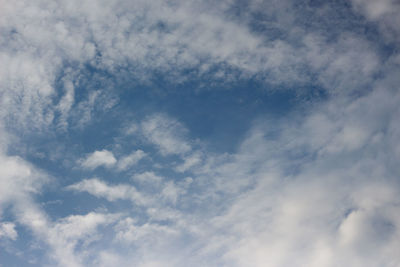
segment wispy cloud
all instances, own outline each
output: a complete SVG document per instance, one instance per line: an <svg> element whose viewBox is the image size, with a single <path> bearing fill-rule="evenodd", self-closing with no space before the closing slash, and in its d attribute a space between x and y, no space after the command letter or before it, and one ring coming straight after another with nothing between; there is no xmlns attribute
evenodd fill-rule
<svg viewBox="0 0 400 267"><path fill-rule="evenodd" d="M137 150L128 155L123 157L118 160L117 168L120 170L125 170L132 166L136 164L142 159L146 156L146 153L141 150Z"/></svg>
<svg viewBox="0 0 400 267"><path fill-rule="evenodd" d="M140 205L147 203L148 201L134 186L128 185L110 185L100 180L95 178L91 179L87 179L75 184L68 186L67 189L76 191L81 192L87 192L95 196L99 197L103 197L110 201L121 200L131 200L136 203Z"/></svg>
<svg viewBox="0 0 400 267"><path fill-rule="evenodd" d="M138 182L141 183L155 185L160 184L164 179L164 178L158 175L153 172L149 171L141 173L137 174L135 174L132 178L133 180Z"/></svg>
<svg viewBox="0 0 400 267"><path fill-rule="evenodd" d="M164 155L177 154L185 154L191 150L191 146L188 142L186 136L186 129L177 121L167 116L161 114L157 114L147 118L140 125L140 130L146 140L155 145L159 149L160 153Z"/></svg>

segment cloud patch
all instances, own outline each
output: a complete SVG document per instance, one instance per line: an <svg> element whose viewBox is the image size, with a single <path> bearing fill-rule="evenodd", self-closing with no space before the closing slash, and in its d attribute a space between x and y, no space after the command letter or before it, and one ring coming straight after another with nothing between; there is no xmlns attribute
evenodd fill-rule
<svg viewBox="0 0 400 267"><path fill-rule="evenodd" d="M0 238L8 238L12 240L16 240L18 236L18 234L16 230L15 229L16 224L9 222L4 222L0 223Z"/></svg>
<svg viewBox="0 0 400 267"><path fill-rule="evenodd" d="M109 168L113 167L117 162L117 161L112 152L104 149L105 150L96 151L89 155L84 159L80 160L82 168L90 169L92 170L102 166Z"/></svg>
<svg viewBox="0 0 400 267"><path fill-rule="evenodd" d="M180 155L184 154L188 152L192 149L190 144L187 140L186 135L187 131L179 122L174 119L162 114L157 114L147 118L141 122L140 127L141 132L146 140L151 143L155 145L159 150L162 155L173 155L175 154Z"/></svg>
<svg viewBox="0 0 400 267"><path fill-rule="evenodd" d="M146 153L141 150L137 150L128 155L123 157L118 160L117 169L121 171L130 168L130 167L135 165L142 159L146 156Z"/></svg>

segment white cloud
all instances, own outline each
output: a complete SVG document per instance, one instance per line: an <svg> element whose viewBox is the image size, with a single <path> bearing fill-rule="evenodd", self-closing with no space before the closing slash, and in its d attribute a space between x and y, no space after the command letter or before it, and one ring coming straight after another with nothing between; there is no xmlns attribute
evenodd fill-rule
<svg viewBox="0 0 400 267"><path fill-rule="evenodd" d="M176 183L172 181L165 181L163 177L158 176L152 172L143 172L145 173L138 174L133 177L134 181L139 182L142 186L140 191L132 185L126 184L122 184L112 185L95 178L83 180L75 184L70 185L65 189L80 192L86 192L94 196L104 198L109 201L126 200L131 200L134 204L150 208L162 208L169 203L175 205L180 197L186 193L186 189L192 180L185 179L182 183Z"/></svg>
<svg viewBox="0 0 400 267"><path fill-rule="evenodd" d="M69 243L62 237L58 233L54 233L54 225L39 203L35 201L34 195L42 193L42 186L50 180L47 175L19 157L11 157L0 155L0 217L6 208L11 211L17 223L31 231L35 239L41 241L50 246L49 252L47 256L54 259L60 266L81 266L76 256L73 251L73 245ZM5 222L0 224L0 237L7 237L14 240L18 237L14 223Z"/></svg>
<svg viewBox="0 0 400 267"><path fill-rule="evenodd" d="M394 0L383 0L379 1L367 0L352 0L351 2L353 5L354 9L361 13L370 21L377 22L382 35L390 41L398 42L400 35L400 31L398 25L400 21L400 17L399 13L400 9L400 5L398 1Z"/></svg>
<svg viewBox="0 0 400 267"><path fill-rule="evenodd" d="M0 44L0 216L9 206L19 225L27 227L38 240L43 240L51 247L48 251L61 266L91 266L83 260L88 255L104 260L94 266L132 263L135 258L127 255L85 250L82 255L76 249L76 244L97 234L97 228L118 220L105 214L72 215L53 222L32 196L42 192L48 176L20 157L7 155L13 132L26 133L33 129L49 130L54 122L63 127L68 127L71 112L81 126L89 123L101 91L88 91L87 100L76 103L74 82L79 79L82 66L89 65L112 74L130 65L133 78L147 80L151 69L167 73L171 80L178 83L189 78L180 76L182 70L195 68L200 77L218 64L226 66L209 79L228 81L255 76L277 85L303 85L311 80L329 93L323 105L314 104L307 108L308 116L295 115L280 125L256 124L236 153L198 156L184 126L174 119L161 114L145 118L136 130L163 155L180 155L185 161L175 169L181 172L194 171L189 194L184 194L184 186L148 172L135 176L136 181L152 181L160 184L158 195L149 198L131 184L113 185L97 179L88 179L67 187L72 191L85 192L111 201L128 200L148 207L149 221L121 220L116 228L118 239L133 242L146 239L144 246L138 244L139 266L311 266L349 266L356 267L397 266L399 261L400 236L398 166L400 158L400 144L398 77L399 56L395 49L383 57L379 46L383 43L396 47L399 39L399 4L395 1L353 0L354 8L379 27L380 34L373 40L349 29L335 37L324 37L330 32L323 28L313 31L311 25L302 25L295 3L289 2L250 1L242 17L230 17L231 0L213 4L212 8L197 2L131 1L16 1L0 1ZM94 169L101 166L128 169L140 160L140 154L132 154L117 160L109 150L96 151L81 162L83 168ZM265 17L258 26L273 29L264 33L254 33L248 13L256 11ZM13 223L1 223L0 236L17 238ZM59 74L70 63L78 70L72 73ZM169 231L188 234L183 241ZM267 135L272 127L280 134L275 138ZM322 8L313 7L316 15L329 7L328 3ZM56 85L59 77L64 84L62 93ZM328 25L340 26L329 20Z"/></svg>
<svg viewBox="0 0 400 267"><path fill-rule="evenodd" d="M105 166L105 167L109 168L115 165L117 161L112 152L111 152L107 150L103 150L99 151L96 151L86 157L86 159L80 160L82 168L83 167L89 169L94 169L101 166Z"/></svg>
<svg viewBox="0 0 400 267"><path fill-rule="evenodd" d="M387 151L385 138L373 138L377 133L382 134L396 121L398 93L380 89L365 96L344 103L337 98L317 108L298 125L298 119L292 124L287 122L281 126L279 137L268 139L268 125L259 129L255 128L243 143L234 163L227 162L220 166L214 183L221 179L225 184L225 188L229 188L228 183L235 183L237 179L227 179L223 177L235 177L235 169L243 170L239 174L242 180L252 176L256 177L256 184L249 190L242 188L224 214L216 216L211 224L217 227L215 231L210 231L207 235L212 237L205 247L205 253L209 255L216 251L225 251L224 259L235 266L337 266L337 264L353 266L389 266L400 261L395 252L400 246L398 239L400 224L398 215L399 209L399 202L395 196L400 192L396 178L399 169L388 168L387 158L396 157L393 151ZM379 102L384 104L384 109L370 107ZM223 165L237 167L230 170ZM349 133L343 134L344 129L349 129ZM257 164L260 159L263 163Z"/></svg>
<svg viewBox="0 0 400 267"><path fill-rule="evenodd" d="M97 197L103 197L110 201L123 200L130 200L139 205L147 204L149 200L139 192L137 190L134 186L122 184L118 185L110 185L100 180L94 178L92 179L86 179L79 182L75 184L68 186L67 189L79 192L87 192Z"/></svg>
<svg viewBox="0 0 400 267"><path fill-rule="evenodd" d="M43 230L42 237L51 247L53 253L49 254L50 258L56 262L60 266L71 267L75 267L85 266L85 258L89 250L88 245L97 239L93 239L98 233L98 231L101 226L105 226L113 222L118 219L119 215L91 212L84 215L71 215L58 221L46 226ZM79 242L82 242L83 246L81 246L79 251L75 251Z"/></svg>
<svg viewBox="0 0 400 267"><path fill-rule="evenodd" d="M5 207L15 202L19 203L31 198L34 193L39 193L43 185L49 181L49 177L44 173L38 170L33 166L19 157L16 156L12 157L5 156L0 154L0 215Z"/></svg>
<svg viewBox="0 0 400 267"><path fill-rule="evenodd" d="M176 167L176 170L179 172L184 172L189 170L195 167L200 164L202 160L202 156L201 153L197 152L198 153L194 153L191 155L184 157L184 162Z"/></svg>
<svg viewBox="0 0 400 267"><path fill-rule="evenodd" d="M197 68L199 76L209 72L215 65L227 66L214 74L216 80L230 81L255 75L274 84L303 84L314 79L303 70L308 69L327 90L356 90L352 86L361 87L369 83L371 75L379 71L377 55L373 49L374 44L356 34L347 33L336 41L325 37L319 31L309 32L307 26L298 23L297 18L303 15L291 1L282 1L273 5L260 1L250 1L242 11L244 15L235 19L230 16L234 4L230 1L199 3L195 1L178 1L173 4L162 1L113 1L105 5L100 1L90 1L83 3L75 1L43 2L40 6L35 2L19 0L10 2L3 0L0 28L5 37L1 42L0 55L2 66L0 70L0 82L2 95L1 116L14 120L16 127L44 129L55 120L64 128L71 112L82 126L90 120L93 107L93 91L87 101L77 102L74 95L73 82L84 79L79 73L86 64L111 72L128 65L135 65L132 75L139 80L147 80L151 69L168 73L168 77L176 83L186 78L179 74L187 68ZM383 24L391 25L394 35L399 36L396 26L399 17L396 12L398 6L394 1L386 0L375 4L371 1L353 0L355 6L365 6L367 15L372 9L379 12L371 17L385 18ZM261 12L267 19L260 24L269 24L265 32L256 32L252 29L251 12ZM295 45L290 41L275 38L276 32L282 32L291 40L298 39L301 45ZM59 78L65 82L63 92L54 86ZM64 65L73 64L74 72L65 71ZM162 153L172 153L165 146ZM187 151L189 147L181 146L180 151ZM61 112L61 117L56 117L57 112ZM232 68L239 72L232 73Z"/></svg>
<svg viewBox="0 0 400 267"><path fill-rule="evenodd" d="M142 173L136 174L132 177L133 180L139 182L139 183L155 185L159 185L164 179L163 177L159 176L153 172L149 171L147 171Z"/></svg>
<svg viewBox="0 0 400 267"><path fill-rule="evenodd" d="M164 115L159 114L146 118L141 124L141 129L142 133L147 140L155 145L159 148L160 153L164 155L177 154L185 154L191 150L191 145L187 142L186 137L186 129L177 121Z"/></svg>
<svg viewBox="0 0 400 267"><path fill-rule="evenodd" d="M15 229L15 224L10 222L0 222L0 238L8 238L12 240L16 240L18 236L18 234L16 230Z"/></svg>
<svg viewBox="0 0 400 267"><path fill-rule="evenodd" d="M380 59L374 50L373 45L361 37L347 33L342 33L338 39L333 43L329 42L322 36L311 33L304 37L303 42L306 48L303 52L305 56L305 60L312 70L316 72L319 83L331 93L350 93L366 86L373 80L373 75L379 72Z"/></svg>
<svg viewBox="0 0 400 267"><path fill-rule="evenodd" d="M118 160L118 162L117 166L118 170L125 170L135 165L142 159L146 156L146 152L145 154L142 150L138 150L128 155L123 157Z"/></svg>
<svg viewBox="0 0 400 267"><path fill-rule="evenodd" d="M161 194L164 199L173 204L176 204L178 197L185 191L180 187L176 186L176 185L174 182L170 181L171 182L167 182L162 190Z"/></svg>
<svg viewBox="0 0 400 267"><path fill-rule="evenodd" d="M130 243L142 242L147 243L152 243L157 239L164 241L165 237L176 235L180 233L178 231L168 226L147 223L143 225L140 225L133 219L129 217L122 220L115 226L116 234L116 239L121 242Z"/></svg>
<svg viewBox="0 0 400 267"><path fill-rule="evenodd" d="M62 236L66 239L80 239L86 237L84 236L92 235L96 229L99 225L103 225L115 221L118 216L92 212L85 215L71 215L58 221L55 225L54 230L58 236Z"/></svg>
<svg viewBox="0 0 400 267"><path fill-rule="evenodd" d="M391 0L385 0L377 2L376 1L360 0L354 0L353 3L357 4L355 5L363 6L364 10L368 16L372 19L376 19L388 13L390 13L396 9L392 9L397 6L396 5L395 1Z"/></svg>
<svg viewBox="0 0 400 267"><path fill-rule="evenodd" d="M61 115L60 121L60 125L64 130L67 128L68 124L67 120L69 115L69 113L75 100L75 87L72 81L66 77L64 77L64 91L65 91L64 95L61 99L58 104L58 110L60 111Z"/></svg>
<svg viewBox="0 0 400 267"><path fill-rule="evenodd" d="M394 167L400 155L392 140L399 135L398 118L399 111L398 102L400 96L396 90L382 89L392 78L378 82L374 90L360 97L339 97L315 106L305 116L294 116L293 120L281 124L267 125L261 120L256 123L236 153L229 155L204 154L204 159L192 168L194 177L190 186L191 195L179 194L176 199L172 193L168 202L177 199L175 209L180 211L176 217L172 213L166 217L171 229L179 229L179 235L166 236L160 241L159 229L150 227L151 220L144 224L133 220L120 225L119 239L143 245L138 250L147 263L154 259L169 263L168 257L160 256L170 250L164 246L154 247L154 243L175 242L175 248L182 250L181 258L176 258L172 266L187 266L188 262L195 266L202 266L202 259L210 266L304 266L333 266L342 265L360 267L389 266L400 261L398 256L400 228L399 205L398 167ZM185 234L194 236L195 241L188 241L179 246L179 236ZM183 203L197 208L187 214L182 212ZM162 206L152 212L148 211L148 215L160 213ZM268 135L269 131L278 131L280 135ZM191 255L193 262L188 261L187 255ZM125 254L124 259L129 261L130 257Z"/></svg>

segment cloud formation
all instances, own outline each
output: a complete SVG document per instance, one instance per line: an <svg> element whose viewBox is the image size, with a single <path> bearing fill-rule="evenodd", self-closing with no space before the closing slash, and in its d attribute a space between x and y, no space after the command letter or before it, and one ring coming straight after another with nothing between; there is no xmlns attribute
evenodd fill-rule
<svg viewBox="0 0 400 267"><path fill-rule="evenodd" d="M316 266L388 267L400 265L400 204L399 200L400 108L399 4L395 1L354 0L350 1L221 1L217 3L193 1L97 1L0 1L0 92L0 246L7 247L4 265L49 266L73 267L86 266L204 266L257 267ZM222 114L225 123L250 125L245 134L229 132L213 143L221 142L231 149L227 151L212 147L213 129L205 122L228 109L239 109L240 120L230 120L231 113ZM278 116L268 109L253 109L275 93L285 95ZM231 100L240 104L224 109L214 108Z"/></svg>
<svg viewBox="0 0 400 267"><path fill-rule="evenodd" d="M135 187L128 185L119 185L115 186L109 185L95 178L91 179L87 179L79 182L79 183L68 186L67 189L76 191L81 192L87 192L95 196L100 197L105 197L108 201L123 200L131 200L140 204L146 203L147 201L141 194L141 193L137 191Z"/></svg>
<svg viewBox="0 0 400 267"><path fill-rule="evenodd" d="M177 121L164 115L159 114L150 117L145 120L140 124L140 128L141 132L146 140L158 147L159 150L162 155L179 154L183 154L188 152L192 149L190 145L185 139L185 128Z"/></svg>
<svg viewBox="0 0 400 267"><path fill-rule="evenodd" d="M0 224L0 239L1 237L5 238L9 238L13 240L16 240L18 235L15 229L15 224L10 222L5 222Z"/></svg>
<svg viewBox="0 0 400 267"><path fill-rule="evenodd" d="M107 150L103 150L99 151L96 151L91 154L87 156L87 158L82 161L81 166L85 168L92 169L102 166L109 168L116 164L117 161L112 152L111 152Z"/></svg>
<svg viewBox="0 0 400 267"><path fill-rule="evenodd" d="M117 167L120 170L125 170L132 166L136 164L142 159L146 156L146 152L145 154L142 150L138 150L134 152L133 152L129 155L125 156L120 159L119 159Z"/></svg>

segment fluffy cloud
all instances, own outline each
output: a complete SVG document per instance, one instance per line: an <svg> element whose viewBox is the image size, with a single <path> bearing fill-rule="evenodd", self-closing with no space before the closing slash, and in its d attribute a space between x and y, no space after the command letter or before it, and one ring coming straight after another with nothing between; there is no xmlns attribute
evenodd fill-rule
<svg viewBox="0 0 400 267"><path fill-rule="evenodd" d="M53 251L54 254L49 257L60 266L76 267L85 266L85 257L89 250L88 245L97 239L93 238L98 232L99 228L107 225L115 221L120 216L113 214L105 214L92 212L85 215L72 215L62 219L49 225L49 228L44 231L42 237L49 245ZM80 243L80 249L78 252L77 247Z"/></svg>
<svg viewBox="0 0 400 267"><path fill-rule="evenodd" d="M86 159L82 160L81 161L81 166L85 168L92 169L102 166L109 168L115 165L117 161L112 152L111 152L107 150L102 150L100 151L96 151L89 155L88 155Z"/></svg>
<svg viewBox="0 0 400 267"><path fill-rule="evenodd" d="M49 177L44 173L40 171L30 164L19 157L12 157L0 155L0 215L2 214L3 210L10 205L17 203L21 205L30 199L35 193L39 193L44 184L49 181Z"/></svg>

